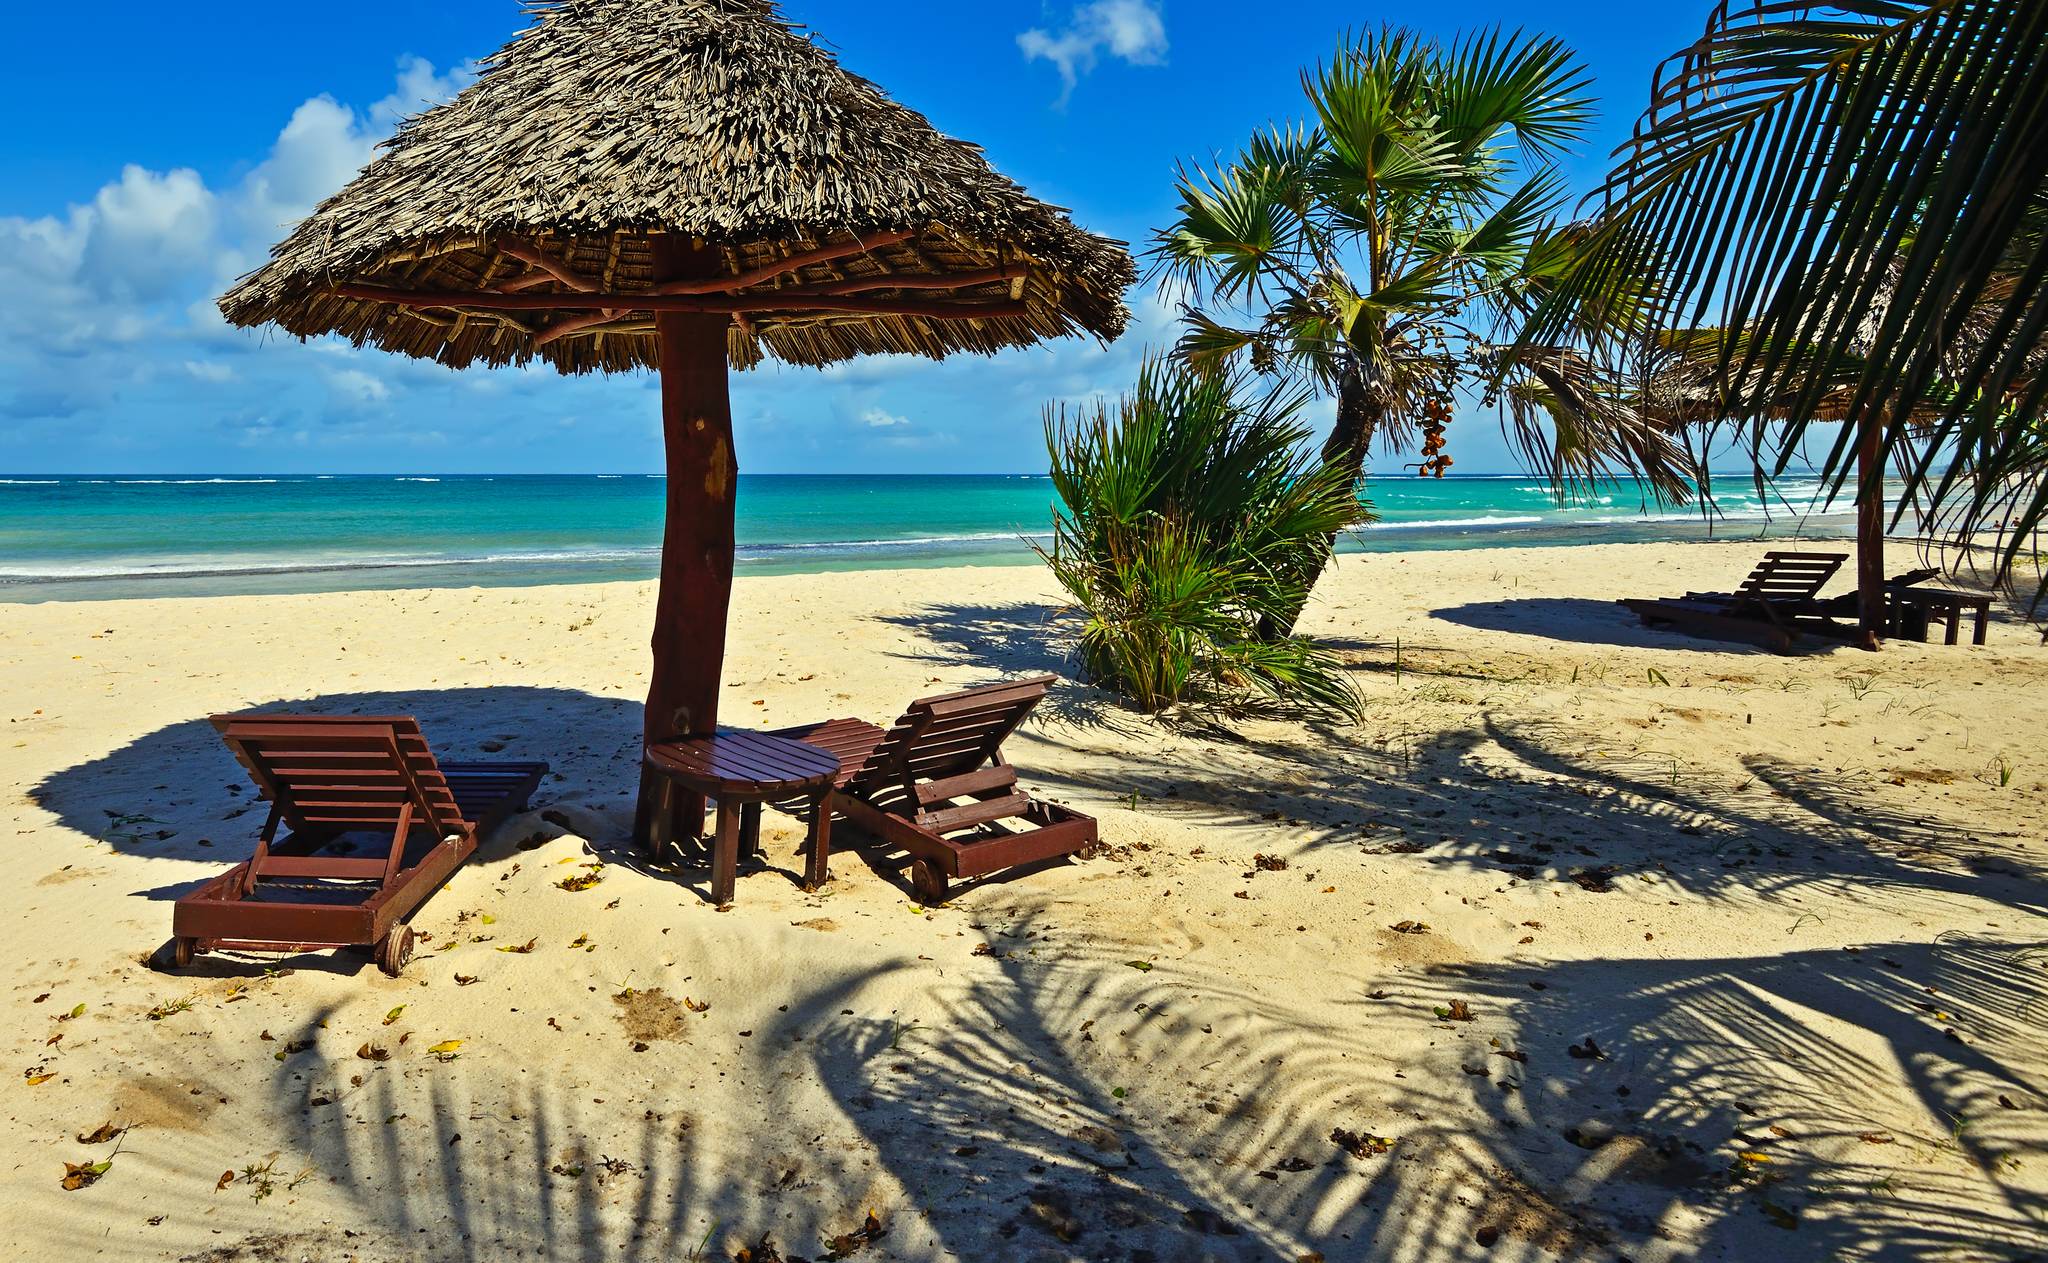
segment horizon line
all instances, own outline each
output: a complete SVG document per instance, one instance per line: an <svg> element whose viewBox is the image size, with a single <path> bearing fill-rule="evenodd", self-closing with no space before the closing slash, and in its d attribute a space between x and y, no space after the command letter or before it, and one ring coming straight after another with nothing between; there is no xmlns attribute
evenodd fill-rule
<svg viewBox="0 0 2048 1263"><path fill-rule="evenodd" d="M381 471L321 473L290 471L141 471L0 471L0 480L54 480L113 479L157 481L215 479L229 480L373 478L631 478L666 479L666 473L637 471L546 472L526 471ZM892 472L740 472L742 478L1019 478L1050 479L1050 472L1010 471ZM1543 474L1527 472L1452 473L1440 476L1410 473L1378 473L1368 470L1363 475L1366 479L1415 481L1546 480ZM1707 471L1708 478L1751 477L1756 471L1752 468ZM1810 468L1790 469L1765 477L1814 476L1820 471ZM1610 476L1616 483L1643 482L1642 478L1625 473Z"/></svg>

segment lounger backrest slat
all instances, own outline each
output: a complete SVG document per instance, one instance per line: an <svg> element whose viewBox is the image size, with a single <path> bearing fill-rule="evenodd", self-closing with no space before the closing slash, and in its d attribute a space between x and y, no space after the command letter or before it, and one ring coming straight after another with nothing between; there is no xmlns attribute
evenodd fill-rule
<svg viewBox="0 0 2048 1263"><path fill-rule="evenodd" d="M941 779L968 773L998 757L1001 745L1044 696L1055 677L1047 675L920 699L891 727L851 784L858 788L908 787L918 781Z"/></svg>
<svg viewBox="0 0 2048 1263"><path fill-rule="evenodd" d="M1775 601L1812 600L1847 560L1846 554L1806 552L1769 551L1738 590L1744 595Z"/></svg>
<svg viewBox="0 0 2048 1263"><path fill-rule="evenodd" d="M355 829L394 828L410 803L413 822L444 836L470 827L416 722L409 717L314 716L252 713L214 717L214 725L266 795L283 806L285 818L294 828Z"/></svg>

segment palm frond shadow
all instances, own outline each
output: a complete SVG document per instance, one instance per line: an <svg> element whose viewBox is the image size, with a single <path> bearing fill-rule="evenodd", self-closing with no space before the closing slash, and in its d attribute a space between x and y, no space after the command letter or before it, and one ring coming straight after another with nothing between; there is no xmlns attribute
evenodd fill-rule
<svg viewBox="0 0 2048 1263"><path fill-rule="evenodd" d="M1058 1238L1070 1242L1071 1258L1290 1260L1318 1247L1334 1259L1384 1236L1418 1248L1415 1224L1383 1225L1371 1189L1396 1164L1378 1158L1379 1174L1348 1157L1327 1139L1333 1125L1385 1128L1383 1107L1361 1093L1353 1060L1365 1054L1371 1035L1309 1023L1288 1003L1184 962L1141 974L1097 950L1054 945L1046 955L1031 955L1032 942L1054 943L1055 906L1022 905L1008 925L983 931L999 962L983 976L934 998L935 1017L908 1030L882 1022L837 1028L820 1041L818 1069L834 1096L854 1103L853 1120L872 1140L883 1163L910 1187L945 1191L929 1221L951 1257L997 1260L1040 1259Z"/></svg>
<svg viewBox="0 0 2048 1263"><path fill-rule="evenodd" d="M2013 1163L2048 1139L2035 1105L2044 1085L2023 1067L2048 1064L2039 1016L2048 994L2040 947L1977 939L1724 959L1436 966L1418 980L1336 1005L1347 1021L1311 1016L1303 997L1251 988L1190 958L1201 949L1199 925L1164 914L1132 935L1165 950L1153 971L1129 971L1109 948L1062 943L1063 908L1047 903L1017 907L1006 925L981 927L999 964L935 1001L937 1016L913 1027L873 1022L834 1027L813 1050L825 1082L905 1186L933 1190L935 1238L958 1258L1037 1258L1063 1224L1080 1258L1287 1258L1314 1248L1329 1257L1479 1258L1476 1229L1495 1225L1532 1256L1591 1257L1680 1221L1701 1257L1909 1260L1987 1244L2020 1257L2048 1206ZM1372 1072L1383 1023L1427 1020L1431 1005L1467 996L1481 1016L1463 1042L1389 1080ZM1923 1123L1915 1130L1862 1114L1903 1066ZM1334 1126L1394 1137L1394 1156L1355 1160L1330 1142ZM1770 1151L1769 1183L1730 1186L1728 1164L1734 1151ZM1964 1017L1967 1043L1948 1039L1920 1004L1929 984ZM1487 1059L1489 1037L1530 1060L1481 1078L1463 1067ZM1891 1175L1883 1138L1927 1151L1907 1176ZM1603 1046L1600 1060L1567 1058L1564 1045L1590 1034ZM1764 1209L1765 1202L1801 1221L1796 1247ZM1338 971L1327 991L1357 991ZM1585 1148L1569 1136L1616 1138Z"/></svg>
<svg viewBox="0 0 2048 1263"><path fill-rule="evenodd" d="M1035 601L1010 604L953 604L925 607L910 613L882 616L880 620L911 632L928 645L909 655L918 661L949 667L964 665L1001 675L1048 673L1072 679L1078 667L1074 636L1060 625L1063 609ZM1052 690L1034 711L1034 722L1078 729L1116 728L1132 721L1131 713L1111 695L1085 684L1070 682Z"/></svg>
<svg viewBox="0 0 2048 1263"><path fill-rule="evenodd" d="M1490 866L1515 879L1591 883L1636 878L1661 882L1698 896L1730 900L1780 899L1807 889L1854 893L1867 902L1932 892L1958 897L1991 897L2032 914L2048 911L2048 868L2005 850L1994 860L1988 854L1989 833L1961 831L1897 802L1864 779L1751 756L1739 775L1702 765L1679 754L1608 753L1611 737L1557 723L1490 716L1469 727L1381 728L1374 736L1337 741L1289 730L1186 750L1117 749L1114 758L1071 761L1062 783L1079 792L1132 802L1143 812L1204 824L1245 825L1281 821L1313 849L1360 848L1369 854L1406 853L1417 863Z"/></svg>
<svg viewBox="0 0 2048 1263"><path fill-rule="evenodd" d="M1546 1175L1558 1175L1557 1158L1686 1178L1652 1219L1668 1223L1683 1208L1708 1218L1685 1238L1700 1257L1914 1260L1939 1257L2030 1258L2048 1218L2048 1194L2017 1161L2048 1142L2040 1107L2048 1045L2040 1019L2048 994L2041 944L1955 936L1936 941L1695 960L1607 960L1554 965L1447 966L1433 970L1435 983L1466 995L1483 1020L1505 1022L1530 1058L1521 1092L1525 1135L1615 1137L1590 1155L1556 1145ZM1589 1038L1600 1046L1600 1059L1569 1059L1565 1046ZM1911 1095L1899 1102L1888 1072L1904 1073ZM1799 1235L1790 1237L1772 1222L1788 1215Z"/></svg>
<svg viewBox="0 0 2048 1263"><path fill-rule="evenodd" d="M756 1114L746 1118L706 1118L692 1111L688 1081L712 1073L691 1043L655 1045L642 1053L618 1037L593 1040L573 1058L530 1071L471 1062L459 1076L350 1059L288 1059L272 1077L273 1116L295 1119L293 1157L318 1173L327 1190L355 1203L365 1235L408 1249L405 1257L483 1263L523 1252L558 1260L648 1260L729 1257L730 1242L756 1243L766 1233L790 1252L810 1257L827 1237L858 1227L863 1208L854 1193L820 1198L816 1189L859 1190L874 1178L856 1147L826 1144L786 1120L815 1077L754 1066L742 1070L760 1084ZM793 997L782 1031L760 1033L782 1058L788 1033L828 1024L842 999L891 966L883 963ZM309 1038L323 1026L318 1013L305 1026Z"/></svg>

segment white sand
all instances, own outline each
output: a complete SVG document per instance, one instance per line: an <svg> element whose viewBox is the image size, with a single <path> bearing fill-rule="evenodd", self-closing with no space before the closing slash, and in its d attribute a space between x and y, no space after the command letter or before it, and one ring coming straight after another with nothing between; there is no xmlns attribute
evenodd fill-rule
<svg viewBox="0 0 2048 1263"><path fill-rule="evenodd" d="M771 871L743 874L732 910L708 907L703 872L643 872L626 852L651 589L638 585L0 606L0 788L8 1073L0 1182L8 1258L260 1259L725 1259L769 1231L785 1257L819 1258L872 1207L887 1231L860 1259L1979 1259L2048 1249L2048 758L2041 715L2048 653L2029 630L2001 621L1986 648L1907 644L1787 658L1637 629L1610 599L1727 585L1758 550L1728 543L1346 557L1306 626L1345 645L1371 706L1357 729L1254 723L1228 742L1172 733L1069 684L1009 750L1030 785L1100 816L1109 855L967 890L928 916L879 867L842 852L826 893L799 892L796 822L770 814ZM548 758L557 775L416 918L431 953L395 982L355 955L206 959L180 979L140 963L168 935L171 900L245 854L262 814L205 715L302 701L418 714L442 755ZM912 695L1066 663L1043 572L1010 568L744 579L736 600L726 719L765 726L848 713L885 721ZM1334 1127L1394 1139L1390 1154L1352 1158L1328 1139ZM609 861L596 888L571 894L554 883L592 855ZM63 1191L64 1164L114 1156L97 1185ZM77 1139L109 1119L131 1127L117 1145Z"/></svg>

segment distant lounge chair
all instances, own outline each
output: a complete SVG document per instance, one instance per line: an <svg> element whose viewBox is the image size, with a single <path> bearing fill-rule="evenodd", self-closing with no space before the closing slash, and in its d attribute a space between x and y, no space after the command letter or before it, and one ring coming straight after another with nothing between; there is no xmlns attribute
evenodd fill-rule
<svg viewBox="0 0 2048 1263"><path fill-rule="evenodd" d="M245 713L212 717L212 722L271 804L252 858L175 903L171 964L187 966L195 953L221 948L282 952L349 946L373 947L382 971L396 977L412 954L413 934L404 921L475 851L480 835L523 807L548 767L540 762L438 763L413 718ZM361 834L385 839L384 854L360 858L352 853Z"/></svg>
<svg viewBox="0 0 2048 1263"><path fill-rule="evenodd" d="M888 730L854 718L775 732L825 748L840 758L841 770L825 806L880 840L909 853L913 890L924 903L944 901L950 879L966 879L1080 851L1097 841L1097 821L1059 804L1037 800L1017 787L1017 772L1001 755L1001 745L1045 695L1055 676L1043 675L916 700ZM825 880L827 856L820 849L810 856L809 883Z"/></svg>
<svg viewBox="0 0 2048 1263"><path fill-rule="evenodd" d="M1712 639L1744 641L1787 653L1798 636L1797 621L1802 618L1826 618L1817 594L1848 559L1848 554L1827 552L1770 551L1734 593L1687 593L1684 597L1653 600L1622 599L1619 603L1638 614L1645 626L1667 626L1682 633Z"/></svg>
<svg viewBox="0 0 2048 1263"><path fill-rule="evenodd" d="M1755 643L1779 652L1788 652L1803 631L1840 639L1849 637L1854 629L1833 619L1858 617L1861 597L1854 591L1823 600L1818 593L1849 558L1847 553L1771 551L1758 564L1734 593L1687 593L1684 597L1652 600L1623 599L1619 603L1637 613L1645 625L1664 626L1691 636ZM1888 608L1896 594L1940 573L1934 570L1916 569L1886 579Z"/></svg>

